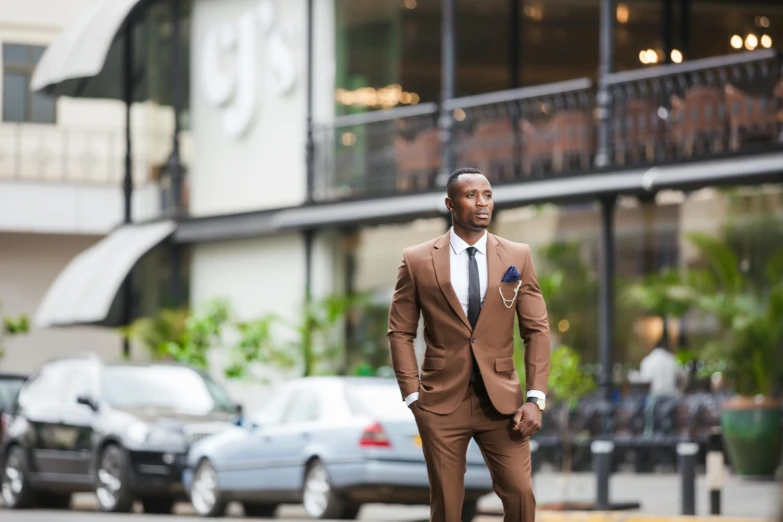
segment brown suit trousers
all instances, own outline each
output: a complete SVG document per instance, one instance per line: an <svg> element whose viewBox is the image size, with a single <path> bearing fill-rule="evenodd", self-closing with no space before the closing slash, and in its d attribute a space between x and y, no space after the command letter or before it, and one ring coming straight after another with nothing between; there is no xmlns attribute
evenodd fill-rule
<svg viewBox="0 0 783 522"><path fill-rule="evenodd" d="M503 502L506 521L533 522L535 506L530 477L530 453L527 439L511 428L513 415L523 402L523 393L514 364L514 314L518 316L520 332L525 344L526 388L546 392L549 372L550 352L547 313L527 244L512 243L489 233L487 244L488 279L486 294L475 330L471 326L450 283L449 233L431 241L405 250L389 314L389 337L392 362L403 398L414 392L419 392L418 401L411 406L422 436L430 484L431 522L459 522L462 505L467 446L471 438L475 438L489 467L495 490ZM413 346L420 314L424 317L426 347L420 375ZM513 264L521 274L519 282L501 283L504 272ZM481 372L475 386L470 384L473 357Z"/></svg>

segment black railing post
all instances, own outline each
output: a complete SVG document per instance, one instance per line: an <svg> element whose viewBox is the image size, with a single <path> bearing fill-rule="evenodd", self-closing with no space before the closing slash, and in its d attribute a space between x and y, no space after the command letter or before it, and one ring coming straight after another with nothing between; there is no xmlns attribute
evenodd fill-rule
<svg viewBox="0 0 783 522"><path fill-rule="evenodd" d="M456 40L455 39L455 0L442 0L442 69L441 102L439 120L441 155L441 170L436 184L444 188L448 177L454 169L453 138L452 132L453 122L452 110L446 107L445 101L454 98Z"/></svg>
<svg viewBox="0 0 783 522"><path fill-rule="evenodd" d="M131 112L133 97L132 56L132 23L130 17L125 21L125 36L123 52L123 69L125 113L125 142L126 146L125 161L125 170L123 180L124 219L123 221L126 226L132 224L132 201L133 187L132 170L133 166L132 161ZM132 270L126 278L123 285L122 295L123 325L129 325L131 320L132 296ZM130 340L123 335L123 358L130 359Z"/></svg>
<svg viewBox="0 0 783 522"><path fill-rule="evenodd" d="M600 318L599 332L600 352L600 380L601 396L603 400L610 401L611 397L613 352L612 348L614 321L614 261L615 253L614 222L615 197L607 197L601 200L602 221L601 238L599 308Z"/></svg>
<svg viewBox="0 0 783 522"><path fill-rule="evenodd" d="M596 475L596 503L595 508L598 510L609 510L611 506L609 498L609 480L611 472L614 447L614 442L609 440L596 440L591 443L591 450L593 457L593 461L594 471Z"/></svg>
<svg viewBox="0 0 783 522"><path fill-rule="evenodd" d="M613 71L615 30L615 0L601 0L600 15L599 73L598 78L598 89L596 101L599 122L598 137L598 148L594 162L597 168L603 168L608 166L610 162L611 114L611 93L606 81L606 76Z"/></svg>
<svg viewBox="0 0 783 522"><path fill-rule="evenodd" d="M676 450L678 457L678 465L681 478L681 515L695 515L696 511L695 486L695 472L696 458L699 448L698 444L694 442L682 442L677 445Z"/></svg>
<svg viewBox="0 0 783 522"><path fill-rule="evenodd" d="M306 87L306 133L306 202L311 204L314 200L314 169L315 153L313 121L313 33L313 0L307 0L307 47L306 52L307 56Z"/></svg>
<svg viewBox="0 0 783 522"><path fill-rule="evenodd" d="M180 0L173 0L171 7L172 35L171 51L172 55L171 79L171 100L174 117L174 127L172 139L172 151L169 161L169 171L171 178L171 207L168 214L177 220L183 213L183 170L180 146L182 99L182 93L181 84L182 72L180 51L181 47L180 42L181 27L180 12ZM183 297L182 293L181 246L172 241L170 245L170 256L171 274L170 278L171 306L175 307L181 304Z"/></svg>

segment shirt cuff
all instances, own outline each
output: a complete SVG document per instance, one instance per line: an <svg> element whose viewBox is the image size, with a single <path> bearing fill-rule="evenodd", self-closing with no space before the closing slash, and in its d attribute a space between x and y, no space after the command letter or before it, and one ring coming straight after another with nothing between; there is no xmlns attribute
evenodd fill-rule
<svg viewBox="0 0 783 522"><path fill-rule="evenodd" d="M546 400L546 394L538 390L529 390L527 393L527 398L531 398L532 397L540 399Z"/></svg>
<svg viewBox="0 0 783 522"><path fill-rule="evenodd" d="M418 400L419 392L414 392L405 398L406 406L410 407L411 404L417 400Z"/></svg>

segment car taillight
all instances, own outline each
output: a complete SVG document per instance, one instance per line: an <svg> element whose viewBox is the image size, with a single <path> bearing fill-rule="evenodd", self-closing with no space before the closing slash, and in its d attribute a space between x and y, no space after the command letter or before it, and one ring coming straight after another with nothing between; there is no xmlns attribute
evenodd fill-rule
<svg viewBox="0 0 783 522"><path fill-rule="evenodd" d="M373 423L366 427L362 434L359 444L362 447L389 448L391 445L389 440L381 425L378 423Z"/></svg>

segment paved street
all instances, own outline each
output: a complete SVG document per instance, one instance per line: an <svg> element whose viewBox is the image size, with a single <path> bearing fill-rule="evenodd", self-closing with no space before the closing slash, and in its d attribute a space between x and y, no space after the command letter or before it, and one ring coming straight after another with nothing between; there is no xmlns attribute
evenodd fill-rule
<svg viewBox="0 0 783 522"><path fill-rule="evenodd" d="M674 516L680 514L680 500L679 477L673 474L639 475L629 473L613 475L610 485L610 497L613 502L636 501L642 503L638 514L665 516ZM731 517L772 518L776 513L779 491L779 486L775 483L744 480L729 476L726 480L723 492L723 514ZM589 473L576 473L567 478L562 474L542 473L535 476L534 485L539 506L562 501L589 501L595 499L595 486L593 475ZM61 512L41 511L16 512L2 511L0 518L3 522L106 522L127 520L130 515L105 515L94 512L94 504L92 495L76 495L74 499L74 510ZM427 520L429 509L425 506L405 506L367 505L360 514L360 520L410 522ZM482 514L475 522L500 522L500 500L494 495L490 495L481 500L480 507ZM708 515L708 496L703 476L697 479L697 515ZM278 511L278 519L305 521L306 517L301 506L282 506ZM193 516L189 504L178 504L176 511L178 522L189 522L203 519ZM170 516L145 516L143 520L152 522L172 521ZM235 520L242 512L237 508L228 513L232 516L223 520Z"/></svg>

